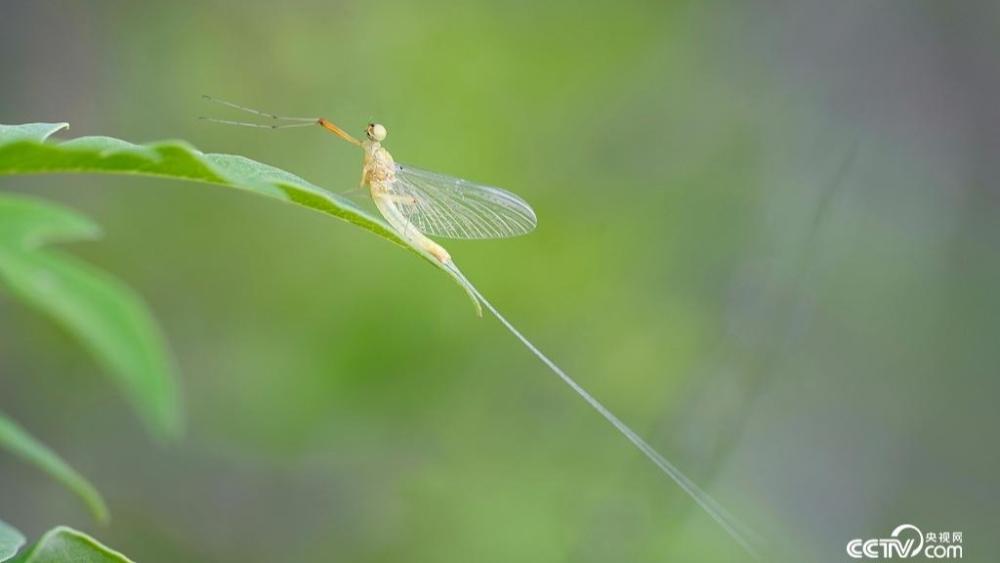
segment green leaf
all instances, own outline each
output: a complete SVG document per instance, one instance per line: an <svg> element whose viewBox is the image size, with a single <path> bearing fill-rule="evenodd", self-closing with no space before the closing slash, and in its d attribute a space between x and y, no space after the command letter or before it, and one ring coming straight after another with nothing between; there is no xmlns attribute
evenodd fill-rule
<svg viewBox="0 0 1000 563"><path fill-rule="evenodd" d="M54 452L39 442L1 412L0 413L0 448L4 448L25 461L38 467L80 497L98 521L104 523L108 521L109 515L106 505L94 486L73 469ZM0 526L0 557L3 553L4 537L3 526Z"/></svg>
<svg viewBox="0 0 1000 563"><path fill-rule="evenodd" d="M69 126L65 123L37 124L0 126L0 174L87 173L125 174L153 176L196 181L235 188L285 202L297 204L342 219L413 251L447 274L464 289L481 315L479 302L458 273L445 267L429 254L401 239L389 225L343 197L320 188L289 172L239 156L203 153L182 141L163 141L140 145L108 137L84 137L58 143L45 141L51 134Z"/></svg>
<svg viewBox="0 0 1000 563"><path fill-rule="evenodd" d="M0 125L0 138L6 139L6 141L23 140L43 141L54 133L69 127L69 123L34 123L14 126Z"/></svg>
<svg viewBox="0 0 1000 563"><path fill-rule="evenodd" d="M139 297L123 284L105 273L69 255L41 247L52 242L96 237L99 231L92 222L66 209L26 197L0 196L0 278L18 298L47 314L65 327L84 343L122 389L153 431L159 436L172 437L179 433L181 426L179 395L164 342L151 315Z"/></svg>
<svg viewBox="0 0 1000 563"><path fill-rule="evenodd" d="M32 546L16 559L16 563L133 563L130 559L118 552L108 547L86 534L65 526L59 526L47 532Z"/></svg>
<svg viewBox="0 0 1000 563"><path fill-rule="evenodd" d="M13 557L24 544L25 540L24 536L17 530L0 520L0 562L6 561Z"/></svg>

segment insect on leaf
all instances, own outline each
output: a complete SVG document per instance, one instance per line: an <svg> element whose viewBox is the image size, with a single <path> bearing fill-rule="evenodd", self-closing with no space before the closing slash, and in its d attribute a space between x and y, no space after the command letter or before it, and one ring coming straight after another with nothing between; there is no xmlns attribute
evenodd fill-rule
<svg viewBox="0 0 1000 563"><path fill-rule="evenodd" d="M0 125L0 174L90 173L152 176L195 181L234 188L289 203L293 203L349 222L416 253L447 274L464 289L480 314L478 301L460 278L425 251L406 242L383 220L362 209L346 198L321 188L291 173L241 156L203 153L183 141L162 141L139 145L108 137L83 137L61 142L49 141L50 135L69 126L64 123L36 123L20 125Z"/></svg>

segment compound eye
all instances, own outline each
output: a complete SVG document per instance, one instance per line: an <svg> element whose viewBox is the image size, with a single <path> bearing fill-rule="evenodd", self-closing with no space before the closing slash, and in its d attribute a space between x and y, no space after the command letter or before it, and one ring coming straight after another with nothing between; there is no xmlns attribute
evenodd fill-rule
<svg viewBox="0 0 1000 563"><path fill-rule="evenodd" d="M373 140L377 141L381 141L385 139L387 135L387 129L382 125L377 123L373 123L368 126L367 135Z"/></svg>

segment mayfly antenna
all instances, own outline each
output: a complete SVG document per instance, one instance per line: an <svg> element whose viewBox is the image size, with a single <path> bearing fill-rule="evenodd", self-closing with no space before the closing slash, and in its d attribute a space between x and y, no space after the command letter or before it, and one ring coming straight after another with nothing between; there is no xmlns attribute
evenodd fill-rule
<svg viewBox="0 0 1000 563"><path fill-rule="evenodd" d="M221 99L206 95L201 95L205 100L222 105L248 113L273 120L291 121L308 122L312 124L318 122L319 117L296 117L282 116L254 109Z"/></svg>
<svg viewBox="0 0 1000 563"><path fill-rule="evenodd" d="M203 116L198 116L200 120L221 124L248 127L270 129L280 129L300 127L311 127L317 125L316 121L305 123L265 124L228 120Z"/></svg>
<svg viewBox="0 0 1000 563"><path fill-rule="evenodd" d="M198 118L201 120L228 125L268 129L279 129L303 127L318 125L335 134L342 139L357 146L361 146L361 142L327 119L320 117L294 117L282 116L258 110L206 95L202 95L205 100L268 119L275 123L258 123L232 120L201 116ZM292 123L281 123L283 121Z"/></svg>
<svg viewBox="0 0 1000 563"><path fill-rule="evenodd" d="M228 125L247 127L271 129L279 129L314 126L319 122L319 118L293 117L281 116L265 112L206 95L202 95L203 99L215 103L234 109L265 118L275 123L258 123L201 116L198 118L201 120ZM282 122L293 122L291 123L280 123Z"/></svg>

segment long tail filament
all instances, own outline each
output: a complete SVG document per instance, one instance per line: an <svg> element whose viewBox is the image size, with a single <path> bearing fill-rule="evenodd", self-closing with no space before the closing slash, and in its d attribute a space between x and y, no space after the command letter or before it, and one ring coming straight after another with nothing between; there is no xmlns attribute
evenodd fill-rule
<svg viewBox="0 0 1000 563"><path fill-rule="evenodd" d="M749 554L755 559L759 558L755 545L763 543L762 538L741 523L710 496L693 482L602 404L598 401L543 353L516 328L486 299L453 263L445 264L464 282L468 289L490 312L497 320L557 376L609 422L683 490Z"/></svg>

